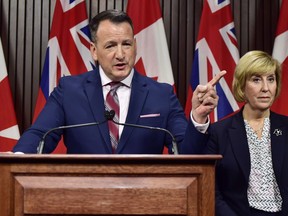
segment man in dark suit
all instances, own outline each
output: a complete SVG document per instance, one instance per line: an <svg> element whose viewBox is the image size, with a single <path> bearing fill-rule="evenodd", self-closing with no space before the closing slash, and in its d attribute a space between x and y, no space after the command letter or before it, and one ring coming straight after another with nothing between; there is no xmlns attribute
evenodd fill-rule
<svg viewBox="0 0 288 216"><path fill-rule="evenodd" d="M109 128L104 116L104 112L111 109L107 98L112 87L111 83L117 83L117 103L120 107L120 111L114 120L118 122L164 128L171 132L177 141L178 145L189 145L202 139L203 135L195 129L194 124L209 125L207 116L217 105L218 97L213 87L226 72L221 72L208 84L197 89L193 98L193 108L190 119L188 122L171 85L156 82L149 78L141 75L133 68L136 56L136 41L134 37L132 21L123 11L109 10L98 14L91 20L90 25L92 40L90 48L92 56L98 65L95 70L76 76L63 77L48 99L46 105L33 125L22 135L12 152L36 153L39 142L43 136L49 129L65 125L71 125L92 122L103 122L98 125L58 130L53 131L46 136L43 153L51 153L56 147L62 135L67 149L67 153L82 154L108 154L112 153L123 154L161 154L165 146L169 148L169 153L173 153L173 148L171 136L163 131L152 130L119 125L115 126L114 134L109 134ZM111 145L115 140L116 146Z"/></svg>

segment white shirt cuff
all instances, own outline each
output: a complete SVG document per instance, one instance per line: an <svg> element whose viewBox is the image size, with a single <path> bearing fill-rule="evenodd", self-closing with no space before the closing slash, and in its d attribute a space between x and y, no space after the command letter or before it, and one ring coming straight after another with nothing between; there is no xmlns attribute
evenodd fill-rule
<svg viewBox="0 0 288 216"><path fill-rule="evenodd" d="M192 110L190 113L190 117L191 119L193 124L198 131L202 133L206 133L206 132L208 129L210 123L210 119L208 115L208 119L207 123L203 124L198 123L193 119Z"/></svg>

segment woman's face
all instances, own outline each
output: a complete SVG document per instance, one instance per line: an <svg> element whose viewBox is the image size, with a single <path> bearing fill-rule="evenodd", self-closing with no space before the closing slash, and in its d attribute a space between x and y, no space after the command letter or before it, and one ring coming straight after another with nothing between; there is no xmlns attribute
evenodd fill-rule
<svg viewBox="0 0 288 216"><path fill-rule="evenodd" d="M269 72L262 75L254 75L250 78L246 80L246 83L244 91L246 102L246 104L250 106L252 110L258 110L263 111L269 109L272 105L274 101L276 93L277 85L275 72Z"/></svg>

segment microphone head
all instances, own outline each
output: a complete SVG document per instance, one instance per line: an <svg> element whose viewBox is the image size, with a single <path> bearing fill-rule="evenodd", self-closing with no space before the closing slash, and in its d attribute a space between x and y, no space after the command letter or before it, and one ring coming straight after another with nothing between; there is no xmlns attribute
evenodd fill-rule
<svg viewBox="0 0 288 216"><path fill-rule="evenodd" d="M113 119L115 115L115 111L114 110L110 110L109 112L109 110L105 110L105 113L104 114L106 119L109 120L113 120Z"/></svg>

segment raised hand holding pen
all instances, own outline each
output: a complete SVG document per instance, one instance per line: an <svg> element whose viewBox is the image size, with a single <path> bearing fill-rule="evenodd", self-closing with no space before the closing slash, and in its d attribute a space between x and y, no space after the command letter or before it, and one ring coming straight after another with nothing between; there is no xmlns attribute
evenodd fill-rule
<svg viewBox="0 0 288 216"><path fill-rule="evenodd" d="M203 124L207 122L208 116L215 108L218 104L219 97L218 96L214 87L219 81L226 73L225 69L214 76L212 80L211 80L205 85L198 85L194 92L193 91L192 102L192 111L193 119L198 123Z"/></svg>

